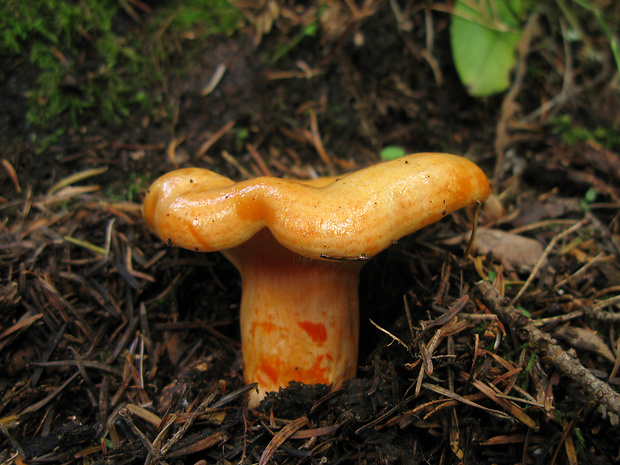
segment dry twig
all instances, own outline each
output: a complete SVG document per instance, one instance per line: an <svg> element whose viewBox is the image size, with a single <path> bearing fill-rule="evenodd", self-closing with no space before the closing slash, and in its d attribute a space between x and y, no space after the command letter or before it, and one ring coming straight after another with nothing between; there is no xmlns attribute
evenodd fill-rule
<svg viewBox="0 0 620 465"><path fill-rule="evenodd" d="M565 375L579 384L585 392L595 401L603 405L611 412L620 415L620 394L613 390L609 384L597 378L582 365L580 361L561 348L555 339L535 326L529 318L501 299L496 289L487 280L479 283L477 287L487 305L506 323L513 327L526 338L541 348L559 370Z"/></svg>

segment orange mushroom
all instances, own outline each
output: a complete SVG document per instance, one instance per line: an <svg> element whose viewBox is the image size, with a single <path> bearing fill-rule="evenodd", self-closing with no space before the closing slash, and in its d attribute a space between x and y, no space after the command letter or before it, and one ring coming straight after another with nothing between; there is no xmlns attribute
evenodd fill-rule
<svg viewBox="0 0 620 465"><path fill-rule="evenodd" d="M254 407L266 393L288 385L290 381L338 385L356 373L358 346L358 292L359 272L366 261L402 237L439 220L452 211L487 198L490 189L487 177L475 164L464 158L449 154L421 153L382 163L336 178L322 178L312 181L298 181L261 177L237 183L221 175L199 168L180 169L161 176L150 188L144 200L143 213L147 222L161 239L169 245L202 252L221 251L237 268L242 276L241 333L245 382L258 382L258 388L249 401Z"/></svg>

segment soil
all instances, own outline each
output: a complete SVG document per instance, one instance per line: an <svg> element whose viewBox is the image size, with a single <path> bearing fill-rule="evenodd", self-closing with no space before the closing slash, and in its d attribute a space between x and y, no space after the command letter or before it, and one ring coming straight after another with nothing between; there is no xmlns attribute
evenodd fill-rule
<svg viewBox="0 0 620 465"><path fill-rule="evenodd" d="M45 128L27 125L25 93L36 84L37 70L21 56L2 61L0 68L0 443L1 463L170 463L308 463L481 464L620 463L619 429L620 192L620 137L607 144L593 138L567 140L571 127L620 133L618 73L611 54L595 31L589 33L602 45L598 63L587 62L582 44L564 44L550 20L541 17L539 33L528 43L527 71L509 92L486 98L470 98L454 70L449 43L450 15L422 7L404 10L412 28L398 25L391 2L363 2L369 9L354 9L346 2L330 2L318 33L305 36L278 59L274 59L298 34L313 7L281 3L271 31L261 35L250 20L234 35L180 43L198 57L186 69L165 69L160 92L169 114L135 111L119 125L102 124L95 108L83 113L76 128L63 116ZM149 184L161 174L181 167L200 166L237 180L266 174L300 178L341 173L379 162L381 148L397 144L409 153L435 151L463 154L480 165L492 181L493 194L483 207L477 227L501 237L502 241L464 253L474 220L474 209L463 210L400 241L363 268L360 301L362 321L358 375L339 388L297 383L267 397L257 409L248 409L239 338L240 277L223 256L169 248L145 226L140 205ZM65 126L65 133L40 154L35 142ZM201 93L222 64L226 73L207 96ZM246 20L275 11L266 6L245 8ZM560 133L553 118L569 115L571 126ZM528 239L512 255L516 237ZM607 12L618 21L620 14L612 5ZM124 17L124 28L140 28ZM568 66L574 85L565 85ZM498 294L493 300L481 281Z"/></svg>

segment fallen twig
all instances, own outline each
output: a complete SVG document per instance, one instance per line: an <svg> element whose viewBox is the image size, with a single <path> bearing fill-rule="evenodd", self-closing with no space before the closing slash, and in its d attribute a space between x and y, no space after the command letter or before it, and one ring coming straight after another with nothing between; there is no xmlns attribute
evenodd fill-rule
<svg viewBox="0 0 620 465"><path fill-rule="evenodd" d="M531 319L522 314L511 305L502 300L496 289L487 281L478 282L477 288L486 304L506 323L518 330L521 334L539 347L553 362L563 375L567 376L579 384L588 396L605 407L611 412L620 415L620 394L613 390L609 384L597 378L576 359L568 353L547 333L535 327Z"/></svg>

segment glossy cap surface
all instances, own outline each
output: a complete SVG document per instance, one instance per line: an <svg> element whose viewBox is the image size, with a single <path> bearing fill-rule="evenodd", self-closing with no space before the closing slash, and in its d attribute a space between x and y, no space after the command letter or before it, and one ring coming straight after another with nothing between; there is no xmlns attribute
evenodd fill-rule
<svg viewBox="0 0 620 465"><path fill-rule="evenodd" d="M145 220L168 245L204 252L228 250L239 246L267 227L278 243L297 254L314 259L356 260L372 257L400 238L439 220L451 212L478 201L484 201L489 193L489 183L485 174L471 161L455 155L436 153L421 153L378 164L340 177L320 187L311 186L298 181L267 177L259 177L238 183L205 169L193 168L176 170L161 177L150 188L145 198L143 210Z"/></svg>

